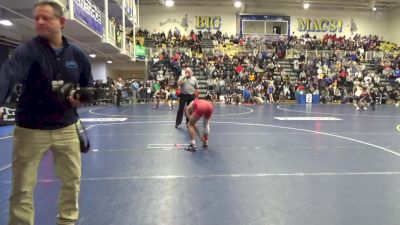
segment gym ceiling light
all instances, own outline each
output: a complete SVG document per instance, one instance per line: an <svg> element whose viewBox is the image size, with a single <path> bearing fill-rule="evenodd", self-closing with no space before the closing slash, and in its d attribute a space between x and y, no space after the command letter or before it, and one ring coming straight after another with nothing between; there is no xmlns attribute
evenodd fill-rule
<svg viewBox="0 0 400 225"><path fill-rule="evenodd" d="M238 0L237 0L234 2L234 6L237 8L240 8L242 6L242 2Z"/></svg>
<svg viewBox="0 0 400 225"><path fill-rule="evenodd" d="M170 7L174 6L174 1L172 0L165 0L164 3L164 4L166 7Z"/></svg>
<svg viewBox="0 0 400 225"><path fill-rule="evenodd" d="M4 19L0 19L0 24L6 26L12 26L13 24L10 20Z"/></svg>

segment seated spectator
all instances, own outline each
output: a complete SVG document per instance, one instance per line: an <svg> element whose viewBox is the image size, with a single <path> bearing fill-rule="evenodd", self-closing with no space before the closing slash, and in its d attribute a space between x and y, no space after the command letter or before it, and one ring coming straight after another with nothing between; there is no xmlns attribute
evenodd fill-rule
<svg viewBox="0 0 400 225"><path fill-rule="evenodd" d="M249 89L246 87L244 87L243 91L243 95L244 101L245 103L249 103L250 97L251 97L251 93Z"/></svg>
<svg viewBox="0 0 400 225"><path fill-rule="evenodd" d="M396 66L396 69L394 71L394 76L395 78L399 78L400 76L400 70L398 66Z"/></svg>
<svg viewBox="0 0 400 225"><path fill-rule="evenodd" d="M263 104L264 102L264 101L260 92L258 91L254 91L252 97L253 102L257 104Z"/></svg>

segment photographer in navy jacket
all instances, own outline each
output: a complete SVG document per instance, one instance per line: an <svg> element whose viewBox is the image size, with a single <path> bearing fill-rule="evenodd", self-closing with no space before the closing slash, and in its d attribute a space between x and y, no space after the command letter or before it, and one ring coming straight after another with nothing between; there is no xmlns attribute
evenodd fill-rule
<svg viewBox="0 0 400 225"><path fill-rule="evenodd" d="M9 208L9 225L34 225L33 191L36 184L38 166L45 152L51 150L53 154L56 173L61 182L58 203L58 224L75 224L78 219L78 198L80 189L81 161L80 145L76 128L77 118L76 109L82 103L60 90L66 84L73 84L82 87L87 87L93 84L90 63L83 51L69 42L62 34L62 30L65 24L62 7L58 4L50 1L42 1L35 4L33 11L36 23L36 31L38 36L16 48L10 59L3 64L0 71L0 107L16 83L22 83L22 92L16 108L16 125L13 137L12 172L12 189Z"/></svg>

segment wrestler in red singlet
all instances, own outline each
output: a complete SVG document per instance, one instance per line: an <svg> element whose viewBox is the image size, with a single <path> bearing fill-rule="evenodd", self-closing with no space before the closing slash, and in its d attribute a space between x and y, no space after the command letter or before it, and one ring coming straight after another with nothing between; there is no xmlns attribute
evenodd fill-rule
<svg viewBox="0 0 400 225"><path fill-rule="evenodd" d="M207 101L203 100L194 100L193 103L193 111L194 111L192 115L198 118L199 119L204 116L205 119L209 120L213 111L213 107L212 104Z"/></svg>
<svg viewBox="0 0 400 225"><path fill-rule="evenodd" d="M190 145L185 149L191 151L196 151L197 148L195 144L195 139L196 133L202 139L204 148L208 147L208 135L210 131L209 125L209 121L211 117L213 110L213 105L209 102L205 100L201 100L197 99L190 103L186 109L186 114L189 119L188 125L187 125L190 137ZM201 137L198 129L196 125L197 121L203 117L203 136Z"/></svg>

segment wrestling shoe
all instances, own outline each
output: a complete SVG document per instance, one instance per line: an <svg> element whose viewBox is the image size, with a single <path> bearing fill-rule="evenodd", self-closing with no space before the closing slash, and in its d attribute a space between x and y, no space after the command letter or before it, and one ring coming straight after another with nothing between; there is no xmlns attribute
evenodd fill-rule
<svg viewBox="0 0 400 225"><path fill-rule="evenodd" d="M197 147L195 145L191 144L185 148L184 149L184 150L189 151L196 151L197 149Z"/></svg>
<svg viewBox="0 0 400 225"><path fill-rule="evenodd" d="M203 148L207 148L208 146L208 142L209 141L205 140L203 142Z"/></svg>

